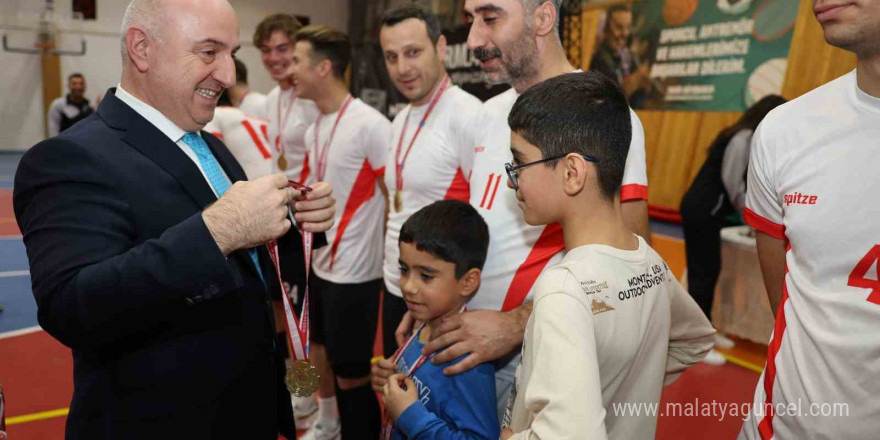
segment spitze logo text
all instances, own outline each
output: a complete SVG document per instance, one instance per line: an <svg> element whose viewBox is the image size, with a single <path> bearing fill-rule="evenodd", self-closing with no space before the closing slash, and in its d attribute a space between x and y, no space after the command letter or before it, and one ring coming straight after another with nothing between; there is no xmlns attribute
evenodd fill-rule
<svg viewBox="0 0 880 440"><path fill-rule="evenodd" d="M792 194L788 194L784 195L784 203L787 207L793 204L798 205L815 205L819 196L813 195L804 194L797 192Z"/></svg>

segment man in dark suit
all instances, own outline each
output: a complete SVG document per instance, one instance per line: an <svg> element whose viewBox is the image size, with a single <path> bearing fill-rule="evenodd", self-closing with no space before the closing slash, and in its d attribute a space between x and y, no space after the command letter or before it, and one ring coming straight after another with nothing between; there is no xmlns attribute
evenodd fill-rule
<svg viewBox="0 0 880 440"><path fill-rule="evenodd" d="M294 200L295 218L304 230L320 232L330 227L335 209L330 185L318 183L307 197L287 186L287 179L278 173L247 183L244 172L220 141L200 129L211 119L219 92L235 83L233 55L239 44L237 18L226 0L133 0L123 20L123 76L119 87L109 91L95 114L61 135L36 144L22 159L15 178L14 209L27 247L40 325L74 352L74 394L67 423L67 439L135 439L146 438L215 439L276 439L281 425L292 431L290 400L282 382L283 362L275 341L269 292L280 287L263 243L280 237L299 240L287 217L289 201Z"/></svg>

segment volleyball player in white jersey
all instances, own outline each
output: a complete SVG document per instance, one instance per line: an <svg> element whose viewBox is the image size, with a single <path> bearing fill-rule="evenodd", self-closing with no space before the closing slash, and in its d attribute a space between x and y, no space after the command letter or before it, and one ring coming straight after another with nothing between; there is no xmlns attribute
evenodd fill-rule
<svg viewBox="0 0 880 440"><path fill-rule="evenodd" d="M267 135L273 148L273 162L274 172L283 172L291 179L303 183L310 175L304 138L306 129L317 119L319 112L312 100L298 98L295 93L290 71L293 48L293 36L301 26L294 16L286 14L275 14L267 17L257 26L254 36L254 44L261 52L261 58L268 73L278 85L270 91L265 100L265 113L269 122Z"/></svg>
<svg viewBox="0 0 880 440"><path fill-rule="evenodd" d="M204 130L213 134L221 139L245 171L249 181L272 173L272 157L270 147L265 134L267 121L247 114L240 109L233 106L227 89L221 93L212 121L205 126Z"/></svg>
<svg viewBox="0 0 880 440"><path fill-rule="evenodd" d="M378 319L378 311L382 282L382 248L387 195L383 179L387 158L391 123L384 115L350 94L344 82L344 73L351 56L351 45L347 35L325 26L309 26L300 30L294 37L293 78L297 96L314 100L322 115L305 132L310 166L313 172L307 181L325 180L332 183L340 209L333 227L327 231L328 246L314 251L312 273L309 278L311 334L311 358L323 378L319 391L319 414L317 422L306 438L331 438L341 430L343 439L378 439L381 424L378 402L370 385L370 362ZM339 422L321 416L338 398Z"/></svg>
<svg viewBox="0 0 880 440"><path fill-rule="evenodd" d="M390 208L385 239L383 315L383 342L386 359L398 348L393 334L407 309L401 297L398 238L402 225L414 212L435 201L447 199L469 200L469 177L479 130L478 125L482 104L478 99L451 83L445 69L446 42L438 19L431 13L415 5L407 5L387 12L382 19L380 41L390 77L397 88L411 103L397 115L392 125L391 144L386 167L385 184L390 190Z"/></svg>
<svg viewBox="0 0 880 440"><path fill-rule="evenodd" d="M515 359L531 309L528 295L532 292L534 282L545 267L560 262L564 244L559 226L531 227L522 220L514 195L502 187L505 183L504 163L510 161L510 133L507 116L518 94L545 79L576 70L567 60L558 36L558 1L522 0L465 0L465 13L472 22L468 43L492 83L510 83L514 88L486 102L481 126L485 135L475 152L473 172L471 178L471 202L488 223L492 234L480 292L468 306L469 311L449 319L441 326L439 335L425 347L428 352L442 350L431 360L438 363L451 361L467 353L472 353L459 363L446 369L447 374L455 374L490 360L497 360L496 387L501 415L511 388L516 365ZM628 227L647 240L649 235L646 203L647 181L644 154L644 134L637 117L631 112L633 138L627 159L621 196L624 219ZM412 325L405 316L396 335L400 339Z"/></svg>
<svg viewBox="0 0 880 440"><path fill-rule="evenodd" d="M769 345L766 367L755 392L753 411L740 432L739 439L876 439L880 434L880 339L876 334L880 320L880 284L877 266L880 256L880 207L875 190L880 186L880 124L880 1L872 0L840 4L817 0L812 6L828 43L857 54L857 69L771 111L759 126L753 138L744 219L757 230L757 250L771 306L776 310L776 325Z"/></svg>

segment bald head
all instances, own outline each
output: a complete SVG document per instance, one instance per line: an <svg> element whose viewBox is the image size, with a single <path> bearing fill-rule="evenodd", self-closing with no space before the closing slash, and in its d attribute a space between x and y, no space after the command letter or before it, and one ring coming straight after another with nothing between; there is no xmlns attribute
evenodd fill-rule
<svg viewBox="0 0 880 440"><path fill-rule="evenodd" d="M159 111L179 127L190 132L200 129L213 118L213 111L221 92L235 84L235 70L233 57L239 46L239 28L235 13L227 0L133 0L128 7L123 22L123 75L121 84L123 89Z"/></svg>
<svg viewBox="0 0 880 440"><path fill-rule="evenodd" d="M164 28L163 24L164 12L161 4L165 0L132 0L129 4L124 15L121 26L121 53L123 61L123 69L126 65L128 60L128 55L126 45L126 34L128 29L133 26L140 26L159 42L163 42L163 34Z"/></svg>
<svg viewBox="0 0 880 440"><path fill-rule="evenodd" d="M132 0L129 4L124 15L121 26L121 53L123 61L123 68L125 68L128 60L128 55L126 45L126 34L128 29L133 26L142 27L154 40L163 44L166 40L165 29L175 18L180 17L182 12L192 12L196 17L202 7L218 7L233 11L227 0ZM168 11L174 11L169 15Z"/></svg>

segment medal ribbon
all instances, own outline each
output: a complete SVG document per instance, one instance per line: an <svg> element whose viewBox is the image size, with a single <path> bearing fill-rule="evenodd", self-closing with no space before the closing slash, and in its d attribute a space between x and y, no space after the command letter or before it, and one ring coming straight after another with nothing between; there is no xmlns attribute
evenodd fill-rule
<svg viewBox="0 0 880 440"><path fill-rule="evenodd" d="M299 321L295 316L290 302L288 290L282 280L278 250L277 240L270 241L266 245L273 263L282 291L282 299L286 322L287 334L293 360L307 360L310 348L309 335L309 298L308 281L310 272L313 241L313 233L306 231L302 231L302 238L305 262L306 283L302 308ZM296 330L296 337L293 336Z"/></svg>
<svg viewBox="0 0 880 440"><path fill-rule="evenodd" d="M279 91L279 97L277 105L277 118L278 128L275 140L275 147L277 152L283 155L284 153L281 143L283 129L288 121L293 104L296 99L295 91L291 90L291 94L288 100L289 104L286 109L284 119L281 118L281 99L282 101L281 91Z"/></svg>
<svg viewBox="0 0 880 440"><path fill-rule="evenodd" d="M450 81L449 75L444 77L430 102L425 114L422 118L407 148L402 160L401 159L401 148L408 124L409 118L412 108L410 108L405 119L396 150L395 160L396 168L396 191L401 191L403 187L403 178L402 174L405 162L421 130L426 124L427 119L438 102L444 91L448 88Z"/></svg>
<svg viewBox="0 0 880 440"><path fill-rule="evenodd" d="M419 334L426 324L422 323L417 330L413 332L413 333L403 346L399 347L392 356L393 362L396 365L406 349ZM383 440L388 440L391 438L392 428L392 424L386 408L383 405L382 410L382 418L383 422L382 435ZM423 365L429 356L421 354L405 374L406 376L411 378L417 369ZM463 305L459 311L460 314L466 310L466 305Z"/></svg>
<svg viewBox="0 0 880 440"><path fill-rule="evenodd" d="M327 157L331 143L338 125L347 108L353 99L352 95L348 93L338 113L329 137L320 150L318 150L319 146L319 135L320 123L323 115L319 116L315 123L314 133L315 139L316 160L317 164L316 176L318 181L323 181L324 179L327 165Z"/></svg>

